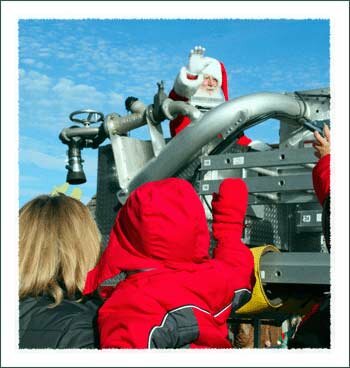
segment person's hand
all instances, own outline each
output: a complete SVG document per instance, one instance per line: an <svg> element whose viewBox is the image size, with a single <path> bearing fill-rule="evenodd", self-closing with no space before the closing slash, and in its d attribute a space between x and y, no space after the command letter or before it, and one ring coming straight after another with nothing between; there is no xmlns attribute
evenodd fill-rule
<svg viewBox="0 0 350 368"><path fill-rule="evenodd" d="M316 140L313 144L313 146L315 149L315 156L319 158L319 159L325 156L330 153L330 130L329 128L325 123L323 131L324 133L324 137L323 137L316 131L314 132L314 136Z"/></svg>
<svg viewBox="0 0 350 368"><path fill-rule="evenodd" d="M190 52L188 65L187 68L189 74L193 75L197 75L201 73L211 62L210 58L204 56L205 48L201 46L195 46Z"/></svg>

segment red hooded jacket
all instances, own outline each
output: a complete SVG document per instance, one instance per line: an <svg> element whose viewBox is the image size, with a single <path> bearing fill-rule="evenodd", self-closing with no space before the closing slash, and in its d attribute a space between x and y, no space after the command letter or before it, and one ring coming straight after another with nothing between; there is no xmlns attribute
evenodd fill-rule
<svg viewBox="0 0 350 368"><path fill-rule="evenodd" d="M222 182L219 193L213 195L213 234L218 243L212 260L209 255L209 234L204 209L195 190L187 181L175 177L154 182L146 183L133 192L118 214L110 236L108 245L97 266L88 274L84 293L90 293L103 281L123 271L129 271L129 276L118 284L111 296L100 309L98 319L101 348L231 348L226 321L233 309L237 309L249 300L254 282L254 263L252 253L241 241L244 218L247 206L247 187L241 179L227 179Z"/></svg>

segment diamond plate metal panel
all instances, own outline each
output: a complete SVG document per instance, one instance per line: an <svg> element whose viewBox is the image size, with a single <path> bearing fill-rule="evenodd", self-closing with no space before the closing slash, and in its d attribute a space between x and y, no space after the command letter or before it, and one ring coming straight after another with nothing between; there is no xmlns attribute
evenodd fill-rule
<svg viewBox="0 0 350 368"><path fill-rule="evenodd" d="M251 206L246 219L246 226L244 236L244 240L247 244L255 246L265 244L274 244L278 249L288 250L288 220L288 212L287 205L278 205L270 204L268 205L259 205ZM251 215L257 213L260 215L258 216Z"/></svg>
<svg viewBox="0 0 350 368"><path fill-rule="evenodd" d="M111 138L112 147L114 156L114 166L118 176L120 187L124 189L130 181L140 170L150 160L154 157L151 141L145 141L130 137L114 135Z"/></svg>

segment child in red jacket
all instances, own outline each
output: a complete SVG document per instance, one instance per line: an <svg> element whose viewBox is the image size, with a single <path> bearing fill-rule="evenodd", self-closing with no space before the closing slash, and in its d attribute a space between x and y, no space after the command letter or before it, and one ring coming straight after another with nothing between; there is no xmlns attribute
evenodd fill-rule
<svg viewBox="0 0 350 368"><path fill-rule="evenodd" d="M116 275L122 271L127 273L127 278L119 283L112 294L99 311L98 321L102 348L226 348L232 347L228 337L227 319L232 311L237 309L250 299L254 281L254 266L253 257L248 247L241 242L241 238L248 197L246 185L241 179L227 179L222 182L218 193L213 195L213 235L218 242L213 259L209 255L209 233L203 207L197 194L190 183L182 179L170 178L144 184L133 192L118 214L110 236L109 243L96 267L88 274L84 293L89 293L96 289L101 282Z"/></svg>

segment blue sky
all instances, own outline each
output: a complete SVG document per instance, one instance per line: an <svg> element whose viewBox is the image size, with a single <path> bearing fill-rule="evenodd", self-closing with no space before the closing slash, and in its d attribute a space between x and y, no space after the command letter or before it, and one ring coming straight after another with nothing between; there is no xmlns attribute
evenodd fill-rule
<svg viewBox="0 0 350 368"><path fill-rule="evenodd" d="M65 161L67 148L58 139L59 132L70 124L68 117L71 112L80 109L92 109L107 113L115 112L125 115L124 101L130 95L138 97L147 104L151 103L156 89L156 81L164 80L167 93L171 89L173 81L181 66L186 64L190 49L196 45L206 46L206 54L224 61L228 73L230 98L256 92L269 91L291 91L324 87L329 85L329 38L330 32L328 20L194 20L129 20L125 19L113 20L94 19L86 20L55 20L29 19L19 21L19 193L20 206L37 194L50 192L55 185L64 184L66 176ZM87 182L79 187L83 190L83 202L87 202L96 191L97 151L89 149L82 151ZM278 125L271 123L250 131L250 137L269 141L276 141ZM144 139L148 138L147 128L143 127L133 132L132 136ZM169 135L167 121L163 125L165 133Z"/></svg>

